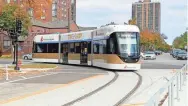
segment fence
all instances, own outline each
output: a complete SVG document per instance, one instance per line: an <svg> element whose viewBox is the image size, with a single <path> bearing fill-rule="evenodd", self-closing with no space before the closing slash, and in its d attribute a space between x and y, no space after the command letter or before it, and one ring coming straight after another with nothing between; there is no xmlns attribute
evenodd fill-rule
<svg viewBox="0 0 188 106"><path fill-rule="evenodd" d="M174 100L180 100L179 93L181 90L182 92L182 86L185 86L186 84L187 79L186 78L186 73L188 69L188 64L185 64L187 65L183 65L185 66L177 72L168 82L169 83L165 84L165 86L160 89L159 90L159 91L154 94L144 106L162 106L163 103L166 98L168 97L168 106L174 106ZM166 95L164 96L163 94L165 93ZM177 96L175 97L174 95L175 95ZM175 94L173 93L177 93Z"/></svg>

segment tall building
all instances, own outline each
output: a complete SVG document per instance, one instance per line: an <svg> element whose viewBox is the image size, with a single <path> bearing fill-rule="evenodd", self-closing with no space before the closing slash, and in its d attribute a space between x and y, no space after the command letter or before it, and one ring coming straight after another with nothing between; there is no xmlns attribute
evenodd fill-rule
<svg viewBox="0 0 188 106"><path fill-rule="evenodd" d="M151 2L151 0L143 0L145 1L140 0L139 1L132 4L132 19L136 18L136 23L137 25L141 30L148 29L151 31L160 33L161 29L160 30L161 26L160 27L161 23L161 11L160 2Z"/></svg>

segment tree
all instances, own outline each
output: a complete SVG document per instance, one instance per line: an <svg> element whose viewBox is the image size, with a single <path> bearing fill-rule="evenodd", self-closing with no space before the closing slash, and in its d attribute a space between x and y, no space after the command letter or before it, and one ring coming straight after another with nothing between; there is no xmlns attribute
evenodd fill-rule
<svg viewBox="0 0 188 106"><path fill-rule="evenodd" d="M187 32L184 33L180 35L180 36L175 38L173 42L173 47L175 48L184 49L184 48L187 44L187 39L188 35L187 37Z"/></svg>
<svg viewBox="0 0 188 106"><path fill-rule="evenodd" d="M133 20L130 19L128 23L131 25L136 25L136 18L131 19Z"/></svg>
<svg viewBox="0 0 188 106"><path fill-rule="evenodd" d="M150 31L147 29L140 32L141 36L140 34L141 38L140 36L141 41L141 45L142 51L149 50L163 50L163 51L168 49L169 47L169 45L164 41L159 33L155 33Z"/></svg>
<svg viewBox="0 0 188 106"><path fill-rule="evenodd" d="M31 24L29 17L29 16L26 11L22 9L19 5L11 4L7 4L3 7L2 12L0 16L0 29L5 31L9 31L11 29L15 29L16 25L16 18L20 19L21 20L23 24L22 25L22 34L20 35L25 36L27 36L27 32L29 27Z"/></svg>

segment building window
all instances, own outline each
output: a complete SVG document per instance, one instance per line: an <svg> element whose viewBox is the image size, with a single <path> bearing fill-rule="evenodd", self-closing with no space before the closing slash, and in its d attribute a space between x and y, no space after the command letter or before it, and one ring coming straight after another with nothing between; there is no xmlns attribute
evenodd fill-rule
<svg viewBox="0 0 188 106"><path fill-rule="evenodd" d="M9 48L11 45L11 41L9 40L5 40L3 46L3 48Z"/></svg>
<svg viewBox="0 0 188 106"><path fill-rule="evenodd" d="M5 49L10 47L11 45L11 40L6 36L5 35L3 42L3 48L5 48Z"/></svg>
<svg viewBox="0 0 188 106"><path fill-rule="evenodd" d="M57 17L57 2L53 2L52 5L52 15L53 17Z"/></svg>
<svg viewBox="0 0 188 106"><path fill-rule="evenodd" d="M32 17L33 17L33 9L31 8L29 8L28 11L29 16Z"/></svg>

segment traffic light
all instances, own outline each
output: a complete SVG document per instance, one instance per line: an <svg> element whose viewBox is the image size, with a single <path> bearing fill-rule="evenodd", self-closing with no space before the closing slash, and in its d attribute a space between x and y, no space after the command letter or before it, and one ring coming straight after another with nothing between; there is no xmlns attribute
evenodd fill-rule
<svg viewBox="0 0 188 106"><path fill-rule="evenodd" d="M16 20L16 32L20 34L21 34L22 27L22 23L21 20Z"/></svg>
<svg viewBox="0 0 188 106"><path fill-rule="evenodd" d="M11 29L10 31L9 29L9 34L12 36L16 35L15 34L15 30Z"/></svg>

